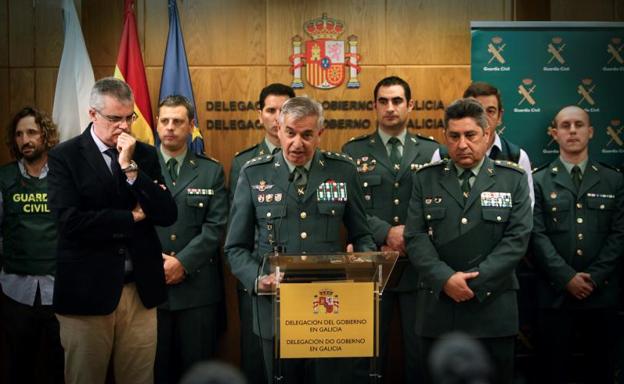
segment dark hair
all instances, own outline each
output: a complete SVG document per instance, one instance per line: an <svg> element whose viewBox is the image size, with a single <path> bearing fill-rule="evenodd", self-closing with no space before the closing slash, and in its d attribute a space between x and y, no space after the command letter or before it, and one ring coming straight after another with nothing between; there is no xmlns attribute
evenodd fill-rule
<svg viewBox="0 0 624 384"><path fill-rule="evenodd" d="M501 96L499 90L491 84L484 82L474 82L464 91L463 98L483 96L496 96L499 111L502 111L503 109Z"/></svg>
<svg viewBox="0 0 624 384"><path fill-rule="evenodd" d="M483 106L475 99L470 97L468 98L458 99L448 106L445 111L444 118L444 125L447 130L449 121L462 119L467 117L472 118L484 131L488 126L488 124Z"/></svg>
<svg viewBox="0 0 624 384"><path fill-rule="evenodd" d="M263 88L261 92L260 92L258 104L261 111L264 107L266 98L270 95L281 96L288 96L289 99L295 97L295 93L293 89L289 86L279 83L273 83Z"/></svg>
<svg viewBox="0 0 624 384"><path fill-rule="evenodd" d="M403 87L406 101L409 102L411 99L411 90L409 84L404 80L399 77L395 76L390 76L383 79L377 83L374 89L374 101L378 100L377 99L378 91L381 86L386 87L394 85L399 85Z"/></svg>
<svg viewBox="0 0 624 384"><path fill-rule="evenodd" d="M59 133L56 125L49 116L43 112L33 107L27 106L20 110L13 118L7 130L6 144L12 154L16 159L20 159L22 157L15 140L15 134L19 121L28 116L33 116L37 125L41 130L46 151L49 150L59 142Z"/></svg>
<svg viewBox="0 0 624 384"><path fill-rule="evenodd" d="M185 96L179 95L169 95L158 104L158 112L160 115L160 110L162 106L172 107L183 106L186 108L188 117L190 122L192 122L195 116L195 110L192 104Z"/></svg>
<svg viewBox="0 0 624 384"><path fill-rule="evenodd" d="M108 77L98 80L94 85L90 94L90 106L100 111L104 106L103 96L109 96L122 103L129 104L134 102L133 94L131 89L127 83L122 80L112 77Z"/></svg>

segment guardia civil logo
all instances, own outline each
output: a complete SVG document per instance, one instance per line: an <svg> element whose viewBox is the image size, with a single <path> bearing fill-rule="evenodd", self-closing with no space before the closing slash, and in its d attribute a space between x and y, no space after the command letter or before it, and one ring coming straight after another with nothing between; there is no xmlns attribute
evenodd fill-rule
<svg viewBox="0 0 624 384"><path fill-rule="evenodd" d="M548 60L543 67L543 72L562 72L569 71L570 67L566 65L565 53L566 45L562 37L553 37L550 42L548 42L545 49L548 56Z"/></svg>
<svg viewBox="0 0 624 384"><path fill-rule="evenodd" d="M609 139L606 143L605 147L603 148L602 153L624 153L624 125L620 118L615 118L610 120L606 128L606 133Z"/></svg>
<svg viewBox="0 0 624 384"><path fill-rule="evenodd" d="M504 42L502 37L494 36L490 40L485 48L490 55L490 58L487 63L483 68L484 71L510 71L510 67L507 62L506 58L504 56L504 51L506 47L506 43Z"/></svg>
<svg viewBox="0 0 624 384"><path fill-rule="evenodd" d="M293 53L289 58L293 75L292 87L296 89L305 88L302 79L302 70L305 65L305 78L308 84L318 89L329 89L336 88L344 82L347 70L349 74L348 88L359 88L360 84L357 76L361 69L358 63L361 57L357 52L358 38L354 35L350 35L346 42L337 38L345 31L345 26L342 20L328 18L327 14L323 13L322 17L310 20L304 23L304 31L313 39L305 41L298 35L292 37L292 45Z"/></svg>
<svg viewBox="0 0 624 384"><path fill-rule="evenodd" d="M594 94L596 89L596 85L591 78L583 78L580 84L577 85L577 93L582 97L578 100L577 105L582 108L589 112L599 112L599 108L595 105L597 104Z"/></svg>
<svg viewBox="0 0 624 384"><path fill-rule="evenodd" d="M517 106L513 110L514 112L519 113L534 113L541 112L541 108L537 107L537 101L535 93L537 88L537 84L535 84L533 79L529 78L526 78L521 81L517 88L519 97L518 98Z"/></svg>

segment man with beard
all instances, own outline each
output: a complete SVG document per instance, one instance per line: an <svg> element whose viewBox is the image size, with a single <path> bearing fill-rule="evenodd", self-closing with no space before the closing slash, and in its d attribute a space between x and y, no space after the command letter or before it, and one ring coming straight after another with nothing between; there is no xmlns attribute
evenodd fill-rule
<svg viewBox="0 0 624 384"><path fill-rule="evenodd" d="M263 88L260 93L258 103L258 116L265 130L265 134L262 141L251 147L237 153L232 161L229 177L229 187L230 201L233 199L240 171L245 163L255 157L276 153L280 148L280 143L277 134L279 113L285 101L295 96L294 90L289 86L279 83L273 83ZM252 303L250 294L240 282L237 285L240 331L241 369L250 384L257 384L265 381L265 371L262 360L258 358L262 352L260 339L253 333Z"/></svg>
<svg viewBox="0 0 624 384"><path fill-rule="evenodd" d="M614 336L620 326L616 314L618 308L621 283L620 259L624 245L624 176L615 169L593 160L588 151L589 142L594 135L588 112L576 106L567 106L560 110L553 121L551 134L559 146L560 157L534 173L536 198L532 239L532 248L539 277L537 284L538 314L538 348L542 383L569 383L568 375L572 352L580 350L586 354L582 361L583 382L602 383L613 383Z"/></svg>
<svg viewBox="0 0 624 384"><path fill-rule="evenodd" d="M48 364L47 370L56 383L63 383L63 352L59 337L59 325L51 305L56 265L56 226L47 204L48 151L58 143L58 131L51 119L42 112L32 107L26 107L17 113L10 124L7 134L7 144L11 153L17 160L0 168L0 217L3 241L3 264L0 276L2 307L2 318L9 346L9 383L31 383L36 381L36 367Z"/></svg>
<svg viewBox="0 0 624 384"><path fill-rule="evenodd" d="M376 86L374 92L374 106L377 116L378 130L373 133L354 138L344 145L342 151L352 157L356 162L364 194L367 219L377 245L380 249L397 251L400 255L399 266L404 263L403 268L397 268L395 273L400 273L397 286L385 290L380 305L380 321L381 355L382 367L385 362L388 349L388 336L394 308L399 303L405 359L405 383L416 383L417 365L417 341L413 325L415 320L417 277L406 256L403 232L412 185L413 173L429 160L439 146L434 140L417 135L412 135L407 131L406 124L414 105L409 84L399 77L393 76L382 79ZM367 366L363 370L368 374Z"/></svg>

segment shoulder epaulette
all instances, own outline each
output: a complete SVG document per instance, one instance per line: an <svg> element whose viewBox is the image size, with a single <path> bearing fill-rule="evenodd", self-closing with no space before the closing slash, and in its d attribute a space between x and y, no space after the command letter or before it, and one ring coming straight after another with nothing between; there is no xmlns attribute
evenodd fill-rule
<svg viewBox="0 0 624 384"><path fill-rule="evenodd" d="M534 174L542 170L546 169L549 165L549 163L546 163L532 169L532 174Z"/></svg>
<svg viewBox="0 0 624 384"><path fill-rule="evenodd" d="M272 153L267 155L263 155L255 157L247 161L244 165L246 167L267 163L271 161L272 161L273 157Z"/></svg>
<svg viewBox="0 0 624 384"><path fill-rule="evenodd" d="M256 149L259 145L259 143L256 144L252 146L242 150L235 153L234 157L238 156L245 153Z"/></svg>
<svg viewBox="0 0 624 384"><path fill-rule="evenodd" d="M373 134L371 133L362 135L359 136L351 137L348 142L359 141L370 138Z"/></svg>
<svg viewBox="0 0 624 384"><path fill-rule="evenodd" d="M201 154L196 154L196 157L203 159L212 161L218 164L221 162L219 160L208 155L203 153Z"/></svg>
<svg viewBox="0 0 624 384"><path fill-rule="evenodd" d="M613 165L602 162L599 161L598 163L606 168L614 170L618 172L622 172L623 170Z"/></svg>
<svg viewBox="0 0 624 384"><path fill-rule="evenodd" d="M425 169L430 168L441 165L445 165L449 162L448 161L447 159L443 159L429 163L422 164L418 170L417 168L417 172L419 172Z"/></svg>
<svg viewBox="0 0 624 384"><path fill-rule="evenodd" d="M423 140L432 142L438 144L438 141L432 136L426 136L419 134L414 135L418 138Z"/></svg>
<svg viewBox="0 0 624 384"><path fill-rule="evenodd" d="M505 167L506 168L515 170L523 174L525 173L524 169L514 162L505 160L494 160L493 163L499 166Z"/></svg>
<svg viewBox="0 0 624 384"><path fill-rule="evenodd" d="M352 163L353 163L353 159L348 155L344 153L340 152L334 152L326 151L322 150L321 152L325 155L325 157L332 159L335 159L345 161Z"/></svg>

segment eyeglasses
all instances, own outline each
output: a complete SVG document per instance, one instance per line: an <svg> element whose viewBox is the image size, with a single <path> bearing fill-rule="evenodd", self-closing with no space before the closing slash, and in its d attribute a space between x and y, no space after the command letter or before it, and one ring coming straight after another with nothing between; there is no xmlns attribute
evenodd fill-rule
<svg viewBox="0 0 624 384"><path fill-rule="evenodd" d="M125 121L128 125L132 124L133 122L137 120L138 116L134 111L131 115L126 116L122 116L108 115L102 113L98 110L94 108L94 109L99 115L103 117L108 121L113 124L118 124Z"/></svg>

